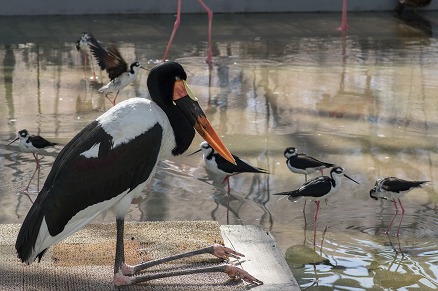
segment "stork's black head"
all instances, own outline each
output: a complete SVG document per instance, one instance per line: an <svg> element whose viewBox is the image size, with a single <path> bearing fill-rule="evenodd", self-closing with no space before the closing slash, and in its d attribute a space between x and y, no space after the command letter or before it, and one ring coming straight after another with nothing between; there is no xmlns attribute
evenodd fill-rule
<svg viewBox="0 0 438 291"><path fill-rule="evenodd" d="M180 64L173 62L165 62L151 69L148 76L147 84L151 98L166 114L172 126L176 141L176 147L171 151L175 155L179 155L186 151L193 139L195 133L194 129L223 157L232 163L235 163L233 156L225 146L209 122L190 89L186 83L187 75L183 68Z"/></svg>
<svg viewBox="0 0 438 291"><path fill-rule="evenodd" d="M170 106L173 101L173 92L176 79L177 80L187 80L187 75L183 68L180 64L173 62L165 62L156 66L150 70L147 81L147 85L150 93L151 99L163 108L162 104L166 106Z"/></svg>

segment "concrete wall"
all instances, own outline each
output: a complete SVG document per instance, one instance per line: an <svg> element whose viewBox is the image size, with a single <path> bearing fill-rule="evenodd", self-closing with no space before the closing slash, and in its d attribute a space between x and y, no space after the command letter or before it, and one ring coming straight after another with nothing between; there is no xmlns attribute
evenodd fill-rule
<svg viewBox="0 0 438 291"><path fill-rule="evenodd" d="M176 12L177 0L76 0L72 1L66 0L0 0L0 15L72 15L95 14L167 14ZM342 0L205 0L205 3L216 13L236 13L279 12L337 12L342 10ZM348 11L386 11L393 10L398 0L348 0ZM204 13L203 9L196 0L182 0L182 9L184 13ZM438 1L433 1L425 10L438 10Z"/></svg>

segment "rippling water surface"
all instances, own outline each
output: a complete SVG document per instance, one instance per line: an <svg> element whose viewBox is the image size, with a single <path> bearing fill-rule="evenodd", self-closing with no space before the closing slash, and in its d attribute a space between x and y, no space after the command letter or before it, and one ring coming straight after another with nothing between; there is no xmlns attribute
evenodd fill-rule
<svg viewBox="0 0 438 291"><path fill-rule="evenodd" d="M338 14L296 14L218 15L214 17L213 42L214 64L210 67L204 63L206 52L206 15L184 15L169 57L180 62L188 73L188 81L212 123L233 153L255 165L270 170L270 175L241 174L230 178L232 193L229 202L221 178L213 177L205 170L201 155L185 155L161 163L153 183L142 199L133 202L127 220L215 220L222 224L230 223L262 225L274 234L301 288L328 288L341 290L438 289L438 225L436 180L437 172L438 108L438 70L437 13L409 15L404 21L389 14L353 14L349 16L350 31L343 37L336 29L340 21ZM173 16L88 16L84 17L13 17L0 20L0 109L0 223L21 223L36 195L36 181L31 186L29 197L18 193L25 187L35 167L32 155L20 153L17 145L6 146L23 127L61 145L49 150L42 161L41 184L44 180L58 152L84 126L112 106L96 89L108 80L104 73L98 73L98 82L90 81L91 71L87 67L85 79L82 58L73 45L83 31L90 31L104 43L117 42L127 62L138 61L150 68L163 54L174 20ZM303 201L292 203L271 194L299 188L305 177L288 172L282 152L289 145L319 159L343 166L360 185L345 180L340 191L326 203L322 202L317 226L316 247L313 246L313 203L309 201L303 214ZM424 188L412 191L401 200L406 211L401 222L398 215L388 235L384 232L394 216L393 202L371 200L368 194L376 179L387 176L430 181ZM148 97L145 70L134 84L120 92L118 102L136 96ZM201 139L198 135L187 153L197 150ZM112 222L114 218L109 215L97 221ZM395 235L400 224L400 237Z"/></svg>

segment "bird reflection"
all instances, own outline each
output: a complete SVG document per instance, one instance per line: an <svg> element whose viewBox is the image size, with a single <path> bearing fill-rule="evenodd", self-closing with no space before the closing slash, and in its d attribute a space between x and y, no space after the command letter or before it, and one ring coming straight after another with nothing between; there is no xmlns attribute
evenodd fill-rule
<svg viewBox="0 0 438 291"><path fill-rule="evenodd" d="M395 253L399 253L403 255L404 255L402 249L401 250L400 240L399 236L396 237L397 241L398 250L394 245L393 242L392 242L390 237L389 234L386 234L389 242L391 246Z"/></svg>
<svg viewBox="0 0 438 291"><path fill-rule="evenodd" d="M266 206L270 199L270 179L269 175L262 176L260 175L253 175L252 181L249 193L247 194L245 198L254 202L264 212L260 219L260 224L266 227L266 224L268 224L267 230L271 231L274 224L271 212L269 210Z"/></svg>
<svg viewBox="0 0 438 291"><path fill-rule="evenodd" d="M78 86L78 97L76 101L76 108L77 112L83 112L92 111L101 112L105 111L105 100L102 94L94 94L94 91L96 91L102 86L102 82L95 80L81 79Z"/></svg>
<svg viewBox="0 0 438 291"><path fill-rule="evenodd" d="M218 221L218 212L221 206L226 209L226 221L227 225L230 224L230 212L237 221L241 221L238 210L245 203L244 199L236 195L230 193L228 194L223 188L222 181L215 179L213 179L213 186L216 188L212 196L211 196L216 206L211 212L211 216L214 221Z"/></svg>

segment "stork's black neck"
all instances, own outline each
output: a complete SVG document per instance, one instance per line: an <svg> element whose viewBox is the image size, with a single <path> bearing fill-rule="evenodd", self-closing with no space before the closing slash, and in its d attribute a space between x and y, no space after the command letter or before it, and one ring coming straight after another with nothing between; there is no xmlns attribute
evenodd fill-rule
<svg viewBox="0 0 438 291"><path fill-rule="evenodd" d="M189 147L195 135L195 131L193 127L192 121L187 119L187 118L181 110L173 101L173 91L176 79L186 80L187 76L181 65L173 62L166 62L153 68L149 73L147 83L151 98L166 114L170 122L174 134L176 145L172 152L173 155L179 155L185 152ZM158 71L157 68L161 68Z"/></svg>

